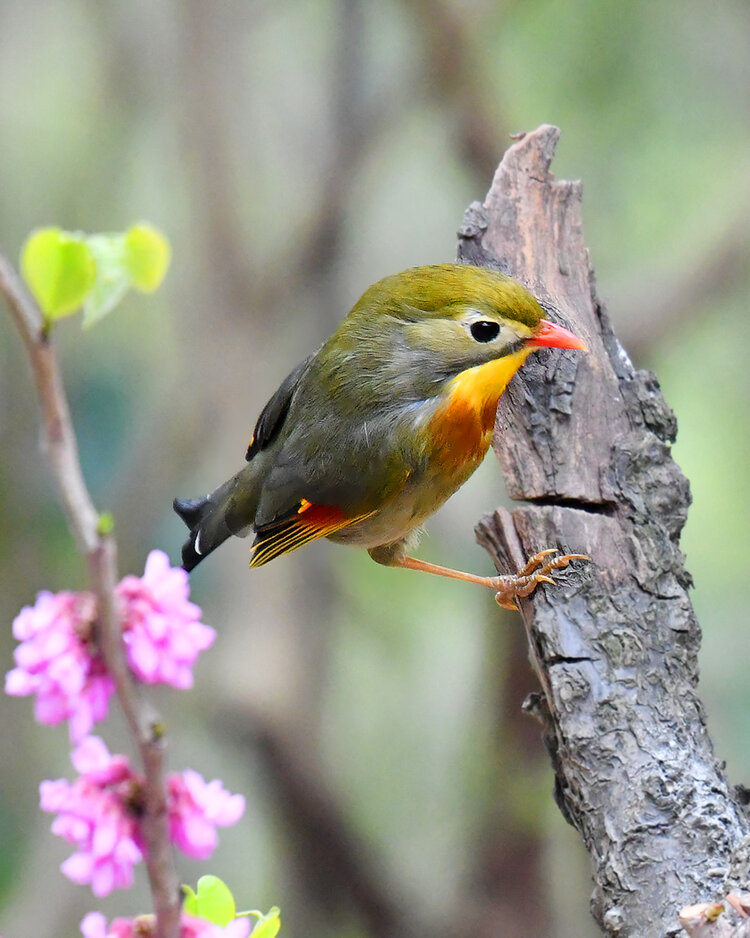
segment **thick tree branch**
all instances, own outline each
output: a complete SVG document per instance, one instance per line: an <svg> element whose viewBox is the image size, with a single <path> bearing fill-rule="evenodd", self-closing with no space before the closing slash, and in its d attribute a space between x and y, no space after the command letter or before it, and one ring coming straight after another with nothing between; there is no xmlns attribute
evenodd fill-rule
<svg viewBox="0 0 750 938"><path fill-rule="evenodd" d="M511 514L501 510L478 525L478 537L501 569L516 569L526 556L551 545L593 558L585 574L571 573L554 592L539 591L520 606L542 692L534 706L546 721L546 739L556 774L556 800L567 819L578 829L591 855L595 885L591 908L606 934L650 938L681 933L677 911L687 904L725 894L737 851L749 825L715 757L696 690L700 632L687 593L690 582L678 545L690 498L688 484L669 455L677 426L652 375L634 370L596 296L582 229L580 184L554 180L548 170L560 132L545 125L510 147L499 167L485 203L470 206L460 233L459 259L498 267L527 285L536 296L589 344L589 355L552 352L526 365L501 401L496 427L496 449L512 497L527 503Z"/></svg>
<svg viewBox="0 0 750 938"><path fill-rule="evenodd" d="M180 908L179 883L174 866L168 834L164 745L159 721L149 705L139 694L127 664L115 594L117 582L117 558L114 538L100 531L100 517L91 499L82 474L75 435L54 349L44 326L42 314L4 255L0 251L0 289L27 349L38 394L44 426L44 441L61 502L77 544L86 561L91 588L97 598L98 617L98 642L107 667L115 682L119 702L139 751L145 775L144 810L141 825L147 849L145 858L157 919L157 938L177 938Z"/></svg>

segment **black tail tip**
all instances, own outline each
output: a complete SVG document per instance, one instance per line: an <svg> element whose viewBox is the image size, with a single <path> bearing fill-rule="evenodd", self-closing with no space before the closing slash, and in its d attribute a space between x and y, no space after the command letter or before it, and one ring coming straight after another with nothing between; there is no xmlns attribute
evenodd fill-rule
<svg viewBox="0 0 750 938"><path fill-rule="evenodd" d="M182 567L189 573L204 557L196 548L200 533L200 524L210 507L208 498L203 497L194 499L183 499L175 498L173 502L174 510L190 530L190 533L182 548Z"/></svg>
<svg viewBox="0 0 750 938"><path fill-rule="evenodd" d="M188 528L192 530L202 519L208 505L208 497L201 497L193 499L183 499L175 498L173 501L173 509L178 515Z"/></svg>
<svg viewBox="0 0 750 938"><path fill-rule="evenodd" d="M194 548L194 537L191 535L182 547L182 568L189 573L200 563L203 557L196 552Z"/></svg>

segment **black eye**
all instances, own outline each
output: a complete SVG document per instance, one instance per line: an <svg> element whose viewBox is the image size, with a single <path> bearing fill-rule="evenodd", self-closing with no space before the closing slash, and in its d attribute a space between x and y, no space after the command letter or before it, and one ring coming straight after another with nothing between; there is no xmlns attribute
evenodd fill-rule
<svg viewBox="0 0 750 938"><path fill-rule="evenodd" d="M493 321L480 320L472 323L470 330L472 337L478 342L484 343L489 342L496 338L499 334L500 328L499 324Z"/></svg>

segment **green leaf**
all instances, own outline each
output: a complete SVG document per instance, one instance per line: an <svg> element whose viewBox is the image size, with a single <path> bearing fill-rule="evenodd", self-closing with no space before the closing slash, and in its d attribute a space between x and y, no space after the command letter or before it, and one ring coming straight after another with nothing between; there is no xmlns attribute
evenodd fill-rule
<svg viewBox="0 0 750 938"><path fill-rule="evenodd" d="M152 292L158 288L164 278L171 260L171 247L165 236L155 227L145 222L131 227L125 234L125 262L134 287L143 292Z"/></svg>
<svg viewBox="0 0 750 938"><path fill-rule="evenodd" d="M193 916L197 916L197 896L194 890L188 884L182 884L181 888L184 897L183 902L183 907L184 911Z"/></svg>
<svg viewBox="0 0 750 938"><path fill-rule="evenodd" d="M97 526L97 533L103 537L110 535L114 529L114 516L109 512L104 512L99 515Z"/></svg>
<svg viewBox="0 0 750 938"><path fill-rule="evenodd" d="M275 938L279 931L281 926L280 911L279 907L274 906L266 915L261 915L254 927L251 934L251 938Z"/></svg>
<svg viewBox="0 0 750 938"><path fill-rule="evenodd" d="M24 278L47 320L50 321L73 313L82 303L94 284L97 272L95 258L82 237L63 231L59 228L51 227L34 231L24 244L21 254L21 270Z"/></svg>
<svg viewBox="0 0 750 938"><path fill-rule="evenodd" d="M224 882L216 876L210 875L204 875L197 882L197 894L189 886L183 885L182 889L185 896L184 907L185 911L194 916L202 918L223 927L236 918L236 905L231 892Z"/></svg>
<svg viewBox="0 0 750 938"><path fill-rule="evenodd" d="M84 304L83 327L88 328L110 313L122 299L131 285L131 279L126 263L125 235L121 233L112 234L96 234L88 237L87 242L96 261L97 271L96 280Z"/></svg>

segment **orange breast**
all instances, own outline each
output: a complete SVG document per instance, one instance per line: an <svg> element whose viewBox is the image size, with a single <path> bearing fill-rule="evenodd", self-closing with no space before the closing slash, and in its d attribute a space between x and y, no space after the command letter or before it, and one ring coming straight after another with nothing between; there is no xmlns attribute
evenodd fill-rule
<svg viewBox="0 0 750 938"><path fill-rule="evenodd" d="M487 451L490 442L494 420L494 409L489 420L489 431L487 427L487 415L484 407L480 413L463 399L449 401L436 412L430 424L432 435L432 453L444 470L453 473L467 464L479 463Z"/></svg>
<svg viewBox="0 0 750 938"><path fill-rule="evenodd" d="M444 402L437 409L430 423L433 445L433 454L446 472L454 473L465 467L472 471L484 457L491 441L498 401L507 384L532 350L524 348L518 352L463 371L450 381L446 389Z"/></svg>

